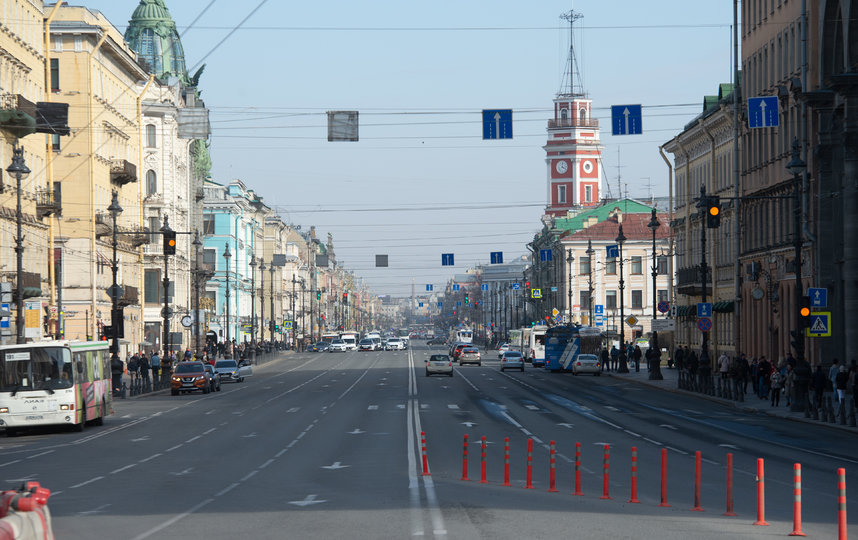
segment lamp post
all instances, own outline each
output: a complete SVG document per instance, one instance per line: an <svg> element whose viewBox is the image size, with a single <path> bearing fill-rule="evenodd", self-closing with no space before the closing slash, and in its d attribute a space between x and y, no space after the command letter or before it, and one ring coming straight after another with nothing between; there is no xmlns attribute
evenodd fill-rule
<svg viewBox="0 0 858 540"><path fill-rule="evenodd" d="M117 220L119 215L123 210L118 201L118 193L113 190L111 203L108 209L111 215L113 228L112 235L112 278L111 299L112 303L111 318L111 362L118 357L119 346L118 342L120 326L119 325L124 323L124 318L118 308L119 289L117 282L118 269L117 246Z"/></svg>
<svg viewBox="0 0 858 540"><path fill-rule="evenodd" d="M23 225L22 194L21 183L31 172L25 163L23 155L23 147L16 146L13 150L12 162L6 170L16 178L17 193L16 214L17 218L16 227L16 269L17 283L15 296L16 308L16 343L20 344L25 343L24 330L25 325L24 314L23 281L22 283L24 240L22 229Z"/></svg>
<svg viewBox="0 0 858 540"><path fill-rule="evenodd" d="M627 357L624 336L624 294L623 249L623 243L628 239L624 236L622 224L619 224L619 229L618 234L615 240L618 245L618 251L620 267L619 273L620 317L619 325L620 331L620 349L618 373L628 373Z"/></svg>
<svg viewBox="0 0 858 540"><path fill-rule="evenodd" d="M295 289L296 281L295 272L293 269L291 283L292 281L292 293L290 299L290 309L292 320L292 344L293 350L298 350L297 346L296 337L296 332L297 318L295 315Z"/></svg>
<svg viewBox="0 0 858 540"><path fill-rule="evenodd" d="M264 275L266 267L262 258L259 263L260 279L261 280L260 287L260 304L261 302L260 311L260 325L259 323L260 331L259 341L260 343L264 342L264 333L265 327L264 322L265 310L264 279Z"/></svg>
<svg viewBox="0 0 858 540"><path fill-rule="evenodd" d="M255 341L256 337L255 330L256 321L255 306L255 298L256 294L255 283L255 274L257 265L254 253L249 264L251 268L252 279L251 292L251 333L250 331L251 338L250 342L251 354L251 362L255 364L255 358L256 348Z"/></svg>
<svg viewBox="0 0 858 540"><path fill-rule="evenodd" d="M269 332L271 337L272 347L275 341L274 334L275 323L274 312L274 273L275 267L274 268L273 260L269 265L270 283L271 304L270 313L269 328ZM294 321L293 323L293 329L294 327Z"/></svg>
<svg viewBox="0 0 858 540"><path fill-rule="evenodd" d="M226 287L225 291L226 307L226 318L225 322L226 330L226 342L224 350L224 358L232 358L230 324L230 298L229 275L229 268L231 256L229 245L227 241L223 254L225 261L225 283Z"/></svg>
<svg viewBox="0 0 858 540"><path fill-rule="evenodd" d="M567 288L568 294L568 322L571 326L572 320L572 304L573 300L572 287L572 281L573 265L574 259L571 248L567 253L566 261L568 264Z"/></svg>
<svg viewBox="0 0 858 540"><path fill-rule="evenodd" d="M696 206L699 210L701 234L701 263L700 268L701 290L701 302L706 304L707 296L707 286L708 270L706 256L706 244L707 214L709 203L709 199L706 194L705 185L701 185L700 192L700 199ZM709 385L709 377L711 373L711 367L708 350L708 343L709 337L708 332L702 332L702 341L698 372L704 387L704 392L708 393Z"/></svg>
<svg viewBox="0 0 858 540"><path fill-rule="evenodd" d="M199 266L199 250L202 244L199 238L199 232L195 230L192 244L195 250L194 273L194 320L195 356L198 360L201 356L200 337L200 323L199 318L200 310L199 306L200 288L200 280L201 278Z"/></svg>
<svg viewBox="0 0 858 540"><path fill-rule="evenodd" d="M656 250L656 233L661 225L657 217L657 212L653 207L650 221L648 226L652 232L652 294L653 298L652 317L654 321L657 317L657 278L658 274ZM649 380L664 380L660 370L660 348L658 342L658 334L653 330L650 345L650 371Z"/></svg>
<svg viewBox="0 0 858 540"><path fill-rule="evenodd" d="M801 159L798 140L794 139L790 161L786 166L787 170L793 174L794 194L794 225L795 289L794 293L796 325L793 336L793 345L796 351L796 358L795 374L796 378L795 391L795 398L791 404L791 411L803 411L807 399L809 382L811 377L811 368L805 357L805 342L804 329L801 322L805 319L801 315L803 291L801 279L802 269L801 204L801 178L806 169L806 163Z"/></svg>
<svg viewBox="0 0 858 540"><path fill-rule="evenodd" d="M162 321L164 329L163 332L163 348L164 352L163 357L170 365L170 353L171 349L169 321L172 315L169 306L169 287L168 264L169 258L166 253L163 253L164 263L164 275L162 280L163 292L163 298ZM165 214L163 225L159 230L163 233L167 233L172 231L168 223L168 218Z"/></svg>
<svg viewBox="0 0 858 540"><path fill-rule="evenodd" d="M593 295L593 285L592 276L593 258L595 253L592 247L592 241L588 238L588 246L586 252L589 261L588 268L588 305L589 319L588 317L589 326L594 326L593 321L593 305L592 301Z"/></svg>

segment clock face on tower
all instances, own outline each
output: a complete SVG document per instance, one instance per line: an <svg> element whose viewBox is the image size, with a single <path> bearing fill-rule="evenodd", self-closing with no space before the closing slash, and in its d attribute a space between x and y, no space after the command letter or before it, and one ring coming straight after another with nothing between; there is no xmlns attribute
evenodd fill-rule
<svg viewBox="0 0 858 540"><path fill-rule="evenodd" d="M566 161L565 160L561 160L556 162L555 166L555 170L560 174L564 174L566 173L568 169L568 165Z"/></svg>
<svg viewBox="0 0 858 540"><path fill-rule="evenodd" d="M581 177L588 178L598 178L598 173L595 160L590 158L581 160L580 173Z"/></svg>

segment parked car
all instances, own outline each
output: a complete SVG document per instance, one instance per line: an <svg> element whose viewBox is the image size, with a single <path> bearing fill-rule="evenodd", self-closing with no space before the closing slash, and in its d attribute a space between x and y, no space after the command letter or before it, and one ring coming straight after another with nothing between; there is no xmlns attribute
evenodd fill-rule
<svg viewBox="0 0 858 540"><path fill-rule="evenodd" d="M405 343L401 339L397 338L391 338L387 340L385 346L385 350L405 350Z"/></svg>
<svg viewBox="0 0 858 540"><path fill-rule="evenodd" d="M433 374L445 374L451 377L453 376L453 363L447 355L442 354L438 355L433 355L428 359L426 361L426 375L427 377Z"/></svg>
<svg viewBox="0 0 858 540"><path fill-rule="evenodd" d="M326 342L322 341L314 344L309 347L310 352L323 352L327 351L330 345L328 342Z"/></svg>
<svg viewBox="0 0 858 540"><path fill-rule="evenodd" d="M203 362L195 361L177 363L171 378L171 395L177 395L181 392L182 393L197 391L207 394L211 391L211 387L210 376L204 366Z"/></svg>
<svg viewBox="0 0 858 540"><path fill-rule="evenodd" d="M573 375L577 375L580 373L592 373L597 376L600 376L601 372L601 366L599 358L595 355L591 354L579 354L577 358L572 363L572 371Z"/></svg>
<svg viewBox="0 0 858 540"><path fill-rule="evenodd" d="M476 363L477 365L481 365L481 356L478 348L471 346L466 346L461 349L458 358L458 362L460 366L464 365L466 363Z"/></svg>
<svg viewBox="0 0 858 540"><path fill-rule="evenodd" d="M524 370L524 359L522 353L518 351L507 351L502 354L500 370L503 372L507 369L518 369L523 372Z"/></svg>
<svg viewBox="0 0 858 540"><path fill-rule="evenodd" d="M371 339L363 339L359 342L358 349L360 351L371 351L375 350L375 342Z"/></svg>
<svg viewBox="0 0 858 540"><path fill-rule="evenodd" d="M225 359L216 361L214 368L216 374L221 382L243 382L245 377L252 375L252 369L250 365L244 362L239 365L235 360L229 359Z"/></svg>
<svg viewBox="0 0 858 540"><path fill-rule="evenodd" d="M427 345L442 345L446 344L446 339L442 337L438 336L435 337L427 341Z"/></svg>
<svg viewBox="0 0 858 540"><path fill-rule="evenodd" d="M503 355L506 351L510 350L510 347L509 343L503 343L499 346L498 351L498 357L499 359L503 357Z"/></svg>
<svg viewBox="0 0 858 540"><path fill-rule="evenodd" d="M342 339L334 339L330 344L329 349L328 347L328 352L332 353L335 352L347 352L348 348L347 344Z"/></svg>
<svg viewBox="0 0 858 540"><path fill-rule="evenodd" d="M216 374L214 370L214 366L208 363L204 363L204 367L207 373L210 378L211 391L220 391L221 389L220 378Z"/></svg>

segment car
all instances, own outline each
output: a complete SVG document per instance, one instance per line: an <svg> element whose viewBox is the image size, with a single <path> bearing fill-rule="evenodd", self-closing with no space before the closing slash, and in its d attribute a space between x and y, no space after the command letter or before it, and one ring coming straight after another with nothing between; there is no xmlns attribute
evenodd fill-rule
<svg viewBox="0 0 858 540"><path fill-rule="evenodd" d="M510 350L510 347L509 343L503 343L499 346L498 351L498 357L499 359L503 357L503 355L506 351Z"/></svg>
<svg viewBox="0 0 858 540"><path fill-rule="evenodd" d="M435 337L427 341L427 345L442 345L446 344L446 339L442 337L438 336Z"/></svg>
<svg viewBox="0 0 858 540"><path fill-rule="evenodd" d="M471 346L464 346L460 351L458 358L458 362L460 366L464 365L466 363L476 363L477 365L481 365L481 356L478 348Z"/></svg>
<svg viewBox="0 0 858 540"><path fill-rule="evenodd" d="M171 380L171 395L179 395L179 393L184 393L194 391L199 391L207 395L211 390L210 376L204 366L203 362L197 361L189 361L187 362L180 362L176 364Z"/></svg>
<svg viewBox="0 0 858 540"><path fill-rule="evenodd" d="M204 363L204 367L210 378L211 391L220 391L221 389L220 378L216 374L214 370L214 366L208 363Z"/></svg>
<svg viewBox="0 0 858 540"><path fill-rule="evenodd" d="M334 339L330 344L329 349L328 347L328 352L332 353L335 352L346 352L348 349L348 347L344 340L340 339Z"/></svg>
<svg viewBox="0 0 858 540"><path fill-rule="evenodd" d="M215 373L221 382L243 382L245 377L252 375L252 367L244 361L240 364L233 359L223 359L215 362L214 369Z"/></svg>
<svg viewBox="0 0 858 540"><path fill-rule="evenodd" d="M579 354L577 358L572 363L572 367L571 367L573 375L577 375L580 373L592 373L596 376L600 376L601 372L601 365L599 357L593 354Z"/></svg>
<svg viewBox="0 0 858 540"><path fill-rule="evenodd" d="M359 342L358 349L360 351L372 351L376 349L374 341L371 339L363 339Z"/></svg>
<svg viewBox="0 0 858 540"><path fill-rule="evenodd" d="M465 343L456 343L451 347L449 355L453 358L454 361L457 361L463 349L471 346L471 344Z"/></svg>
<svg viewBox="0 0 858 540"><path fill-rule="evenodd" d="M405 350L405 343L401 339L397 338L391 338L387 340L385 346L385 350Z"/></svg>
<svg viewBox="0 0 858 540"><path fill-rule="evenodd" d="M384 348L382 341L380 336L376 335L375 336L368 338L372 341L374 349L375 350L383 350Z"/></svg>
<svg viewBox="0 0 858 540"><path fill-rule="evenodd" d="M508 369L518 369L523 372L524 370L524 359L522 353L518 351L507 351L502 354L500 369L502 372Z"/></svg>
<svg viewBox="0 0 858 540"><path fill-rule="evenodd" d="M317 343L310 346L308 350L312 352L323 352L327 351L330 345L328 342L321 341Z"/></svg>
<svg viewBox="0 0 858 540"><path fill-rule="evenodd" d="M426 375L427 377L433 374L445 374L451 377L453 376L453 363L449 357L449 356L442 354L431 355L426 361Z"/></svg>

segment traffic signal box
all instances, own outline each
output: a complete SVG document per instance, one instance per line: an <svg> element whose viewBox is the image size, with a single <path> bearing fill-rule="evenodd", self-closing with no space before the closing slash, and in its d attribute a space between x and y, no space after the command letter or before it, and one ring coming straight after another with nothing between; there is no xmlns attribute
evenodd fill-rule
<svg viewBox="0 0 858 540"><path fill-rule="evenodd" d="M164 255L176 255L176 232L171 230L163 232L163 251Z"/></svg>
<svg viewBox="0 0 858 540"><path fill-rule="evenodd" d="M716 228L720 227L721 209L720 197L716 196L710 196L707 200L707 228Z"/></svg>
<svg viewBox="0 0 858 540"><path fill-rule="evenodd" d="M348 293L346 292L344 292L342 296L342 303L345 305L349 304L348 303Z"/></svg>
<svg viewBox="0 0 858 540"><path fill-rule="evenodd" d="M811 300L809 296L801 296L800 301L798 323L799 331L810 327L811 311Z"/></svg>

